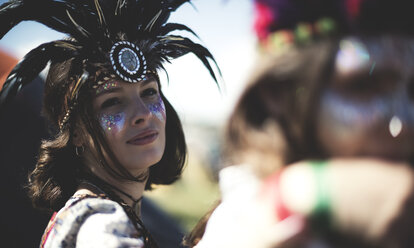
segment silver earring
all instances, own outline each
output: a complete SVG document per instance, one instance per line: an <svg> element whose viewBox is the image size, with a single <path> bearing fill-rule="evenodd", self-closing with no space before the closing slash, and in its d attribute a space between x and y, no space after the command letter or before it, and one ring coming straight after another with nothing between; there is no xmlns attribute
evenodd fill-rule
<svg viewBox="0 0 414 248"><path fill-rule="evenodd" d="M403 124L401 120L398 116L394 115L391 119L389 123L389 129L390 133L394 138L398 136L401 132L403 127Z"/></svg>
<svg viewBox="0 0 414 248"><path fill-rule="evenodd" d="M83 155L81 154L84 152L85 148L83 146L77 147L76 145L75 150L75 152L77 156ZM80 148L80 152L79 150Z"/></svg>

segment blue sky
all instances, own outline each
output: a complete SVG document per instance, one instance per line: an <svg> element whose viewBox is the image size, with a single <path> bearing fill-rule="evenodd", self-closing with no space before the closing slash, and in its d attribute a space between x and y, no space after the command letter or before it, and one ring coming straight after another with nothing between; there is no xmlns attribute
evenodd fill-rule
<svg viewBox="0 0 414 248"><path fill-rule="evenodd" d="M200 38L199 42L207 47L215 57L222 71L224 82L220 93L204 67L193 55L187 55L174 61L166 67L169 74L169 84L163 83L164 92L178 111L183 121L200 122L220 125L225 121L237 98L245 84L254 64L255 58L255 39L252 29L252 5L251 0L193 0L193 5L185 4L171 15L170 21L185 24L195 31ZM23 22L10 31L0 42L0 47L20 58L33 48L42 43L63 37L63 35L34 22ZM160 79L165 82L166 78L162 74ZM5 0L0 0L4 4Z"/></svg>

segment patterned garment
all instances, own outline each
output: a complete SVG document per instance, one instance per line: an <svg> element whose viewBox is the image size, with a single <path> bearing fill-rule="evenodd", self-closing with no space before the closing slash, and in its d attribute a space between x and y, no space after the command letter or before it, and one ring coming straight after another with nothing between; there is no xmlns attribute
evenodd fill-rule
<svg viewBox="0 0 414 248"><path fill-rule="evenodd" d="M58 248L73 247L82 248L86 247L91 248L97 247L113 248L128 247L140 248L144 247L144 240L131 221L122 207L116 202L108 199L104 199L97 196L73 196L60 211L54 214L42 238L40 248Z"/></svg>

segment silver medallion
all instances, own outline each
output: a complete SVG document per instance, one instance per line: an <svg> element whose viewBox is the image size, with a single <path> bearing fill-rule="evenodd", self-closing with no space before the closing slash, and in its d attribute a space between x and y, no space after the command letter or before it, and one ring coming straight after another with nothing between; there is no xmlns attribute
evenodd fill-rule
<svg viewBox="0 0 414 248"><path fill-rule="evenodd" d="M117 75L121 77L125 81L133 83L140 81L144 79L147 72L147 66L145 58L143 54L139 48L134 44L130 42L126 41L119 41L113 45L109 54L112 66Z"/></svg>

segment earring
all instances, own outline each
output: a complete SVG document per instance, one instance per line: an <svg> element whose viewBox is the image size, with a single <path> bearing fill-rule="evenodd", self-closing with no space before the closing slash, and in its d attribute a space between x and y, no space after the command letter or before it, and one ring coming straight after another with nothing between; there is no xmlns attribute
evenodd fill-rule
<svg viewBox="0 0 414 248"><path fill-rule="evenodd" d="M75 152L77 156L83 155L82 154L85 150L86 149L82 146L79 147L75 146ZM80 148L81 151L79 151Z"/></svg>
<svg viewBox="0 0 414 248"><path fill-rule="evenodd" d="M401 133L403 126L403 124L401 120L398 116L394 115L391 119L389 123L389 131L391 135L395 138L396 137Z"/></svg>

